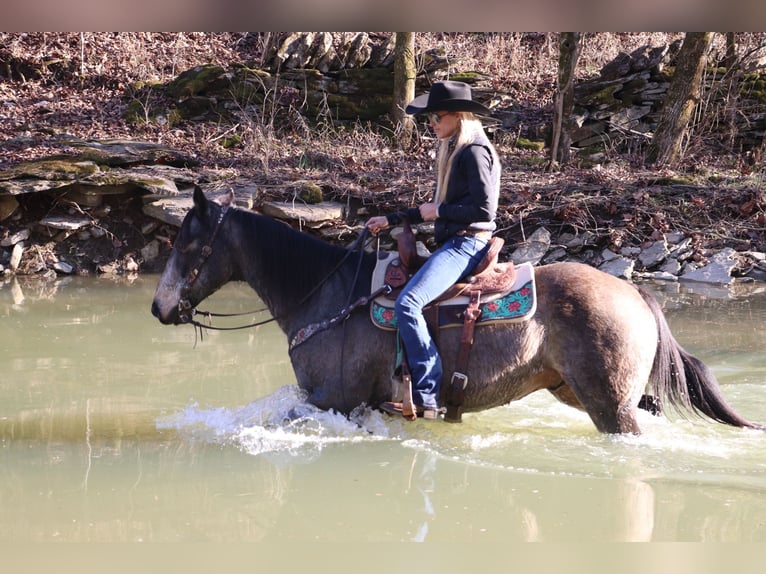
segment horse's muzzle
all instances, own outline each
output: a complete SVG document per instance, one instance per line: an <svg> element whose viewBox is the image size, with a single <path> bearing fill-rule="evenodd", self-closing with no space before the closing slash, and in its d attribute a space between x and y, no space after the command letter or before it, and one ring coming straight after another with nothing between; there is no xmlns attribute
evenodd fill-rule
<svg viewBox="0 0 766 574"><path fill-rule="evenodd" d="M179 316L178 311L175 307L168 313L163 313L158 305L157 301L153 301L151 308L152 313L162 324L169 325L173 324L176 325L182 322Z"/></svg>

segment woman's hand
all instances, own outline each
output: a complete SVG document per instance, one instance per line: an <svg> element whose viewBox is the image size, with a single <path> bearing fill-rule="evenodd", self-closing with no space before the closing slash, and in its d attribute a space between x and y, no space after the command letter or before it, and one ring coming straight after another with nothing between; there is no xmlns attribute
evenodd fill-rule
<svg viewBox="0 0 766 574"><path fill-rule="evenodd" d="M438 205L435 203L425 203L420 205L419 210L422 217L424 221L433 221L437 219L438 215Z"/></svg>
<svg viewBox="0 0 766 574"><path fill-rule="evenodd" d="M377 236L380 231L388 228L389 224L387 218L384 216L374 216L367 221L366 226L369 230L373 236Z"/></svg>

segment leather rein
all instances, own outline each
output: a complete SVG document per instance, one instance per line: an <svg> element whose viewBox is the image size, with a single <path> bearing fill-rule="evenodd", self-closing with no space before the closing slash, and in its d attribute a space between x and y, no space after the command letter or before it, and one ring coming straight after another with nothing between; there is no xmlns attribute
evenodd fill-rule
<svg viewBox="0 0 766 574"><path fill-rule="evenodd" d="M189 297L192 287L199 277L200 271L213 252L212 247L225 218L229 211L229 206L223 206L209 241L201 250L198 260L186 278L186 282L181 289L178 309L179 317L183 323L192 325L195 329L195 346L197 331L202 339L204 330L230 331L258 327L277 320L276 316L260 321L238 326L222 327L198 321L193 317L200 315L208 318L217 317L233 317L256 314L268 311L266 308L238 313L217 313L199 310L192 306ZM352 303L347 303L334 317L302 327L290 340L289 351L307 340L312 336L337 324L349 316L353 310L362 305L366 305L385 290L388 285L367 296L361 297ZM360 236L344 256L326 276L301 299L298 306L304 303L324 285L354 251L359 250L359 261L349 297L358 279L367 231L366 226Z"/></svg>

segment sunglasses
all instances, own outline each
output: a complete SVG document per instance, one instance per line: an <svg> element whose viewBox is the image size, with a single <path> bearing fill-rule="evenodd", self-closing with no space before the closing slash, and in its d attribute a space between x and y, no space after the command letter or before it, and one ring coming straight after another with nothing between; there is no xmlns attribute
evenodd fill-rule
<svg viewBox="0 0 766 574"><path fill-rule="evenodd" d="M447 116L451 112L442 113L441 115L435 112L427 113L427 117L430 122L434 124L439 124L443 117Z"/></svg>

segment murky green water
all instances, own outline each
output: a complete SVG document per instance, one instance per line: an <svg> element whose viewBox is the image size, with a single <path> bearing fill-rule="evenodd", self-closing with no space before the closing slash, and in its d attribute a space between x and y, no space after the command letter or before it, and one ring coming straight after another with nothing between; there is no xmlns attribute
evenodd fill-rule
<svg viewBox="0 0 766 574"><path fill-rule="evenodd" d="M375 541L508 542L534 540L565 542L598 541L766 541L766 435L703 421L641 417L641 437L606 437L597 433L587 417L541 393L506 407L466 417L462 426L423 422L404 424L375 412L359 411L350 420L306 406L295 391L284 338L272 323L256 330L209 334L197 341L191 327L162 327L148 312L157 278L149 276L132 282L74 278L54 284L0 283L0 347L2 354L0 402L0 541ZM697 292L652 286L662 299L677 339L714 369L730 402L746 417L766 423L766 289L730 294L716 289ZM231 284L211 299L208 307L227 313L259 306L248 287ZM296 411L304 415L289 422L287 415Z"/></svg>

